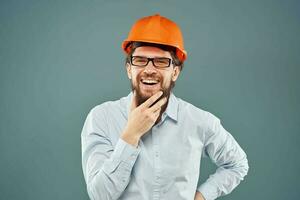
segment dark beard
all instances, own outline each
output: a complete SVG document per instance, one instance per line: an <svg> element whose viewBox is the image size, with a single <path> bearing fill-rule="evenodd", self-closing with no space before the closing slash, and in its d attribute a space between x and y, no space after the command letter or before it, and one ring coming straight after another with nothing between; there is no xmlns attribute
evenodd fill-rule
<svg viewBox="0 0 300 200"><path fill-rule="evenodd" d="M144 97L141 93L139 89L135 87L134 86L131 81L131 87L132 91L135 91L136 93L136 98L137 106L141 105L143 103L149 98L151 97ZM164 94L151 105L153 105L161 99L165 97L166 97L168 101L169 100L170 94L175 85L175 82L173 81L171 81L169 88L161 88L161 90L163 93Z"/></svg>
<svg viewBox="0 0 300 200"><path fill-rule="evenodd" d="M175 82L173 81L171 81L170 86L167 88L161 88L161 90L163 93L163 95L153 103L150 107L156 103L161 99L165 97L167 98L167 102L163 105L161 111L160 110L160 115L155 123L156 124L160 121L162 113L166 110L168 103L171 92L175 85ZM145 97L141 94L139 89L135 87L134 86L131 80L131 89L136 92L136 98L137 106L138 106L145 102L149 97Z"/></svg>

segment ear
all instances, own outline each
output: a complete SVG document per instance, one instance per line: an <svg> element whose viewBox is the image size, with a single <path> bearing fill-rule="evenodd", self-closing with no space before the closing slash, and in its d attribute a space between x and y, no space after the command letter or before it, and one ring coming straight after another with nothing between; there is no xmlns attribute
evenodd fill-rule
<svg viewBox="0 0 300 200"><path fill-rule="evenodd" d="M173 70L172 77L172 81L174 81L174 83L177 79L180 73L180 67L179 66L175 66Z"/></svg>
<svg viewBox="0 0 300 200"><path fill-rule="evenodd" d="M126 63L126 67L127 73L129 79L132 79L131 69L131 65L128 63Z"/></svg>

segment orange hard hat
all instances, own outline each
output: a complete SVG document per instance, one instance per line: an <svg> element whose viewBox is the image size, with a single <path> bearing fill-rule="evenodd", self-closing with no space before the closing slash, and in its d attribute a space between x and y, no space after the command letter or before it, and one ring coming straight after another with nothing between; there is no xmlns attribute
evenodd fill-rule
<svg viewBox="0 0 300 200"><path fill-rule="evenodd" d="M153 43L171 46L176 48L176 55L178 56L179 60L183 62L187 57L187 53L184 49L184 45L183 38L181 31L178 25L174 22L165 17L158 14L155 15L144 17L138 20L132 27L129 33L128 38L123 41L122 45L122 49L128 54L131 49L129 44L132 42L144 42Z"/></svg>

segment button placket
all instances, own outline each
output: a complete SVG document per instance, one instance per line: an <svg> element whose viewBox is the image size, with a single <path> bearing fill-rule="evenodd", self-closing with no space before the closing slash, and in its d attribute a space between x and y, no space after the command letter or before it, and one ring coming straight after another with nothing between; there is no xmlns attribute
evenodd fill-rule
<svg viewBox="0 0 300 200"><path fill-rule="evenodd" d="M153 127L152 130L153 141L154 159L154 181L153 194L153 198L154 200L158 200L160 196L160 175L161 171L160 167L160 163L159 158L160 160L159 150L158 139L156 133L156 127Z"/></svg>

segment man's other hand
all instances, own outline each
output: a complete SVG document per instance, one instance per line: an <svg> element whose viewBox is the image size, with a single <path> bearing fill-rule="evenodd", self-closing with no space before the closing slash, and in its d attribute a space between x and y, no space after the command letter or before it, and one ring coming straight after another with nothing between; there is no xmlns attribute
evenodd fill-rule
<svg viewBox="0 0 300 200"><path fill-rule="evenodd" d="M195 195L195 196L194 200L205 200L205 199L200 192L197 191Z"/></svg>

